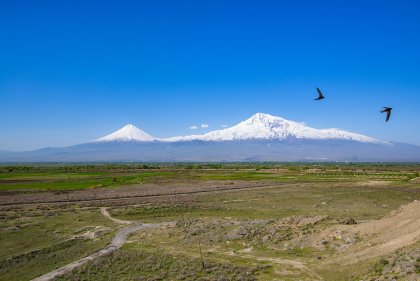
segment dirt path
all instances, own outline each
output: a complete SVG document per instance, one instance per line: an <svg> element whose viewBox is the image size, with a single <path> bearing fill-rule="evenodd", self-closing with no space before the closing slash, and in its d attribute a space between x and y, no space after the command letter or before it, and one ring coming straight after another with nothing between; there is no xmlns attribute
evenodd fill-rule
<svg viewBox="0 0 420 281"><path fill-rule="evenodd" d="M70 272L76 268L81 266L86 263L102 256L107 255L118 249L125 244L127 237L132 233L142 230L150 229L169 224L167 223L145 224L135 222L125 221L112 218L106 208L101 208L101 213L106 217L114 222L118 224L126 225L128 224L130 226L125 227L118 231L112 240L110 244L103 249L95 253L50 272L32 280L33 281L46 281L51 280L66 273Z"/></svg>
<svg viewBox="0 0 420 281"><path fill-rule="evenodd" d="M127 225L133 224L133 222L131 221L126 221L114 218L112 218L108 211L109 210L105 207L101 207L101 214L103 215L110 220L118 224Z"/></svg>
<svg viewBox="0 0 420 281"><path fill-rule="evenodd" d="M410 182L415 183L420 183L420 177L417 177L412 179L411 178Z"/></svg>
<svg viewBox="0 0 420 281"><path fill-rule="evenodd" d="M231 252L212 250L214 252L225 255L232 256L240 257L240 258L256 260L261 261L265 261L280 265L287 265L307 274L313 281L318 280L322 280L324 279L312 270L307 267L304 263L300 261L280 258L275 258L263 257L250 254L246 254Z"/></svg>

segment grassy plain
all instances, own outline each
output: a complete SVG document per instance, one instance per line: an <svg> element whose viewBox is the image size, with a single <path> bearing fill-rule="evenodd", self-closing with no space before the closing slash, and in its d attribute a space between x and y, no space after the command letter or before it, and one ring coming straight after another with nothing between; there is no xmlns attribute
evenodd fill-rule
<svg viewBox="0 0 420 281"><path fill-rule="evenodd" d="M113 280L361 280L367 276L371 278L384 278L394 274L400 280L409 280L418 273L420 257L418 237L395 250L386 250L379 256L373 255L365 259L334 263L344 257L354 255L357 247L365 247L364 243L383 243L372 238L382 234L353 234L352 229L387 217L401 206L420 199L419 164L324 164L229 163L225 164L129 164L0 166L0 280L28 280L90 254L104 247L121 227L100 214L99 207L108 207L111 216L122 220L148 222L173 222L172 225L133 234L125 246L111 255L99 258L61 277L57 280L102 280L106 277ZM201 244L205 265L202 269L198 244ZM402 265L398 258L403 256L413 262ZM353 219L358 225L343 225ZM394 273L392 266L401 268ZM408 217L417 223L416 217ZM414 235L410 232L401 235Z"/></svg>

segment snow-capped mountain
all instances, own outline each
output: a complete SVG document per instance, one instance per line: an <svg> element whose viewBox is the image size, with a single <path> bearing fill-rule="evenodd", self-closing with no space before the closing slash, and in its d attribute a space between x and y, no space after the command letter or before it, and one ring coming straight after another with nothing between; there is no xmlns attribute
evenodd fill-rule
<svg viewBox="0 0 420 281"><path fill-rule="evenodd" d="M300 123L263 113L257 113L248 119L232 127L220 130L213 131L200 135L181 136L169 138L162 140L171 142L199 140L204 141L226 141L249 140L283 140L287 139L316 140L339 140L354 141L366 143L383 143L383 142L367 136L336 129L317 129L306 126Z"/></svg>
<svg viewBox="0 0 420 281"><path fill-rule="evenodd" d="M195 161L199 162L240 161L334 161L349 161L353 162L368 161L391 161L416 162L420 161L420 146L398 143L388 143L363 135L336 129L317 129L308 127L304 124L265 114L259 113L246 120L232 127L221 130L213 131L200 135L183 136L164 139L155 138L132 125L128 125L117 131L93 142L59 148L46 148L32 151L20 152L0 152L0 162L102 162L106 161L117 162L157 162Z"/></svg>
<svg viewBox="0 0 420 281"><path fill-rule="evenodd" d="M94 141L97 142L108 142L119 141L117 142L126 141L131 141L146 142L153 141L156 139L145 132L135 126L131 124L128 124L123 127L115 132L103 137L96 140Z"/></svg>

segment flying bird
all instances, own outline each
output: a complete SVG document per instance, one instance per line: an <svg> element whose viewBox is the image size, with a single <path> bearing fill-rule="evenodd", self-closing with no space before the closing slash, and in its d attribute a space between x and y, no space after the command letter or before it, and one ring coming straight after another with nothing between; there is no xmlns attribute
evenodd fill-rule
<svg viewBox="0 0 420 281"><path fill-rule="evenodd" d="M385 111L387 115L386 116L386 121L387 123L390 118L392 109L391 107L383 107L383 110L379 112L384 113Z"/></svg>
<svg viewBox="0 0 420 281"><path fill-rule="evenodd" d="M322 93L320 89L318 88L316 88L317 91L319 96L317 96L319 97L313 100L321 100L325 98Z"/></svg>

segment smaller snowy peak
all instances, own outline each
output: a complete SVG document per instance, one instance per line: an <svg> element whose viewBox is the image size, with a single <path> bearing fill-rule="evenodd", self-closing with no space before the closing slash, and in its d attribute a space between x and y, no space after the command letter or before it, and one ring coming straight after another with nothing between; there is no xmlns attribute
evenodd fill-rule
<svg viewBox="0 0 420 281"><path fill-rule="evenodd" d="M135 141L144 142L153 141L156 139L145 132L135 126L131 124L128 124L123 127L115 132L103 137L96 140L94 141L97 142L103 142L124 141Z"/></svg>

